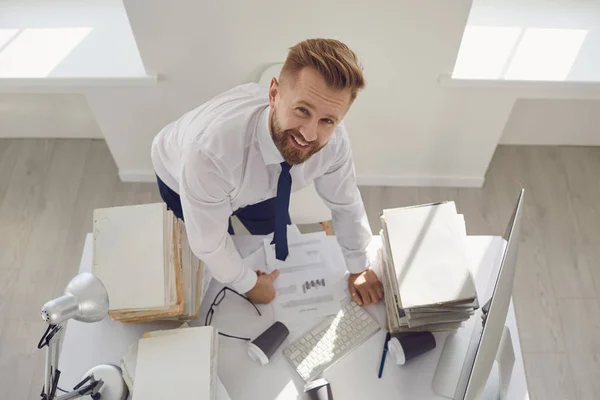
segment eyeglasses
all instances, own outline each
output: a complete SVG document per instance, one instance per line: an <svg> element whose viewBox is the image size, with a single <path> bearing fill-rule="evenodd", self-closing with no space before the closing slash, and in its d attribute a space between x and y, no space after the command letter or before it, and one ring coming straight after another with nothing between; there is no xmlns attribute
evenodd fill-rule
<svg viewBox="0 0 600 400"><path fill-rule="evenodd" d="M263 316L262 315L254 303L250 299L234 290L227 287L223 287L218 293L215 297L206 316L205 321L205 326L209 326L211 324L215 309L223 300L227 291L234 293L247 301L251 304L257 312L259 316ZM248 341L252 340L249 338L239 337L219 332L220 335L231 338L241 340Z"/></svg>

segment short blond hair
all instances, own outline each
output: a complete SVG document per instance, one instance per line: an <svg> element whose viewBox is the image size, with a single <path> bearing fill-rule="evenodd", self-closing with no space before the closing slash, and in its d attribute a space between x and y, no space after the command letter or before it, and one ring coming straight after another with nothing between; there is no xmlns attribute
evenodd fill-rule
<svg viewBox="0 0 600 400"><path fill-rule="evenodd" d="M346 44L334 39L324 39L318 38L303 41L290 48L287 58L282 68L280 79L283 81L286 77L290 77L295 78L300 71L306 67L311 67L318 71L324 79L329 87L339 90L349 89L351 93L351 102L355 99L359 90L364 88L365 84L362 65L361 66L356 55Z"/></svg>

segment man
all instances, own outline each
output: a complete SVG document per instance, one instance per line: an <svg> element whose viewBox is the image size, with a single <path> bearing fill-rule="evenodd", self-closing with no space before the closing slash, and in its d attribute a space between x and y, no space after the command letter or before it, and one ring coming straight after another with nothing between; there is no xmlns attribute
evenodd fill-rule
<svg viewBox="0 0 600 400"><path fill-rule="evenodd" d="M230 216L235 214L252 234L268 234L273 232L277 258L284 260L288 254L286 226L289 222L288 210L290 191L298 190L314 182L317 191L332 212L334 227L350 273L348 284L353 299L359 304L377 303L383 295L381 283L369 267L365 251L371 235L363 203L356 184L349 140L342 121L364 83L362 71L355 54L342 42L326 39L305 40L291 48L278 80L273 78L268 89L252 84L242 85L220 95L168 125L154 138L152 149L152 158L162 198L178 218L184 219L190 245L197 257L203 260L215 278L242 293L256 303L269 303L275 296L274 281L280 273L254 272L251 265L246 265L233 245Z"/></svg>

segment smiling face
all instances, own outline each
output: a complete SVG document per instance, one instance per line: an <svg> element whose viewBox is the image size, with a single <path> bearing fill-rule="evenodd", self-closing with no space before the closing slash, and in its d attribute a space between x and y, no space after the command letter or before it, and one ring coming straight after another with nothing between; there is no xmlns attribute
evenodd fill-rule
<svg viewBox="0 0 600 400"><path fill-rule="evenodd" d="M351 90L347 89L337 90L328 86L324 78L313 68L305 67L294 77L285 78L281 84L273 77L270 86L269 95L271 108L270 113L270 130L273 141L285 160L290 164L301 164L324 147L328 142L351 105Z"/></svg>

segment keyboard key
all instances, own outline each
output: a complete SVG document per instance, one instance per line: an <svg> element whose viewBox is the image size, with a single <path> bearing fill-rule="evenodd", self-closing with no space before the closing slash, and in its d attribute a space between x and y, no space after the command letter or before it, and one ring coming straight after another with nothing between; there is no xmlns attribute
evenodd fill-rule
<svg viewBox="0 0 600 400"><path fill-rule="evenodd" d="M299 350L296 350L288 356L288 358L293 359L294 359L301 355L303 353Z"/></svg>
<svg viewBox="0 0 600 400"><path fill-rule="evenodd" d="M317 336L321 334L322 334L323 327L320 325L319 325L309 334L312 334L313 336Z"/></svg>

